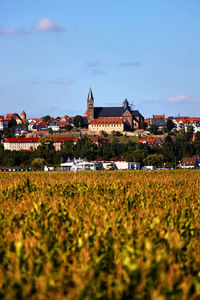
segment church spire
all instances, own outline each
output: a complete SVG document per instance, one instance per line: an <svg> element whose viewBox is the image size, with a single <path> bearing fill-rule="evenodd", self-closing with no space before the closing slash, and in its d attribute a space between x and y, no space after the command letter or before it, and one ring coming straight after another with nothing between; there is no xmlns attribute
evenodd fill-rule
<svg viewBox="0 0 200 300"><path fill-rule="evenodd" d="M90 123L93 119L94 121L94 100L92 92L92 89L90 88L87 101L87 115L88 123Z"/></svg>
<svg viewBox="0 0 200 300"><path fill-rule="evenodd" d="M88 95L88 99L86 100L90 101L88 100L93 100L94 102L93 94L92 93L92 89L90 87Z"/></svg>

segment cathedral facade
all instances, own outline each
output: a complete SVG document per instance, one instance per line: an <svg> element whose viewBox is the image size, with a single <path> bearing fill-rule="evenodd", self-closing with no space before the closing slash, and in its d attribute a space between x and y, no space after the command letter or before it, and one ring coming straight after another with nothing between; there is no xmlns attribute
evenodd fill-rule
<svg viewBox="0 0 200 300"><path fill-rule="evenodd" d="M87 117L88 121L89 129L95 131L95 129L100 130L103 128L102 130L110 131L111 126L113 131L116 128L116 131L133 131L133 130L142 128L142 125L144 121L144 117L140 114L138 110L132 110L127 99L124 100L123 106L119 107L94 107L94 99L93 94L91 88L90 88L87 101ZM117 128L122 128L119 130Z"/></svg>

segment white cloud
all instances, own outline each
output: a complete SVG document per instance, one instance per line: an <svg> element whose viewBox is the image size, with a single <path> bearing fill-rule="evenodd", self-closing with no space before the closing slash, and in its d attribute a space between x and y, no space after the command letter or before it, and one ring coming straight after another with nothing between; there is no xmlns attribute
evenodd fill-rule
<svg viewBox="0 0 200 300"><path fill-rule="evenodd" d="M20 35L27 34L29 33L25 30L21 28L10 28L6 29L0 26L0 35Z"/></svg>
<svg viewBox="0 0 200 300"><path fill-rule="evenodd" d="M58 84L69 85L73 83L73 80L67 77L64 77L60 78L52 80L53 85L54 84Z"/></svg>
<svg viewBox="0 0 200 300"><path fill-rule="evenodd" d="M58 25L49 18L47 17L40 19L36 22L35 29L36 30L42 32L48 32L52 31L55 32L64 31L64 28Z"/></svg>
<svg viewBox="0 0 200 300"><path fill-rule="evenodd" d="M166 101L170 103L185 102L200 102L200 97L192 97L184 95L174 95L176 96L172 96L166 99Z"/></svg>

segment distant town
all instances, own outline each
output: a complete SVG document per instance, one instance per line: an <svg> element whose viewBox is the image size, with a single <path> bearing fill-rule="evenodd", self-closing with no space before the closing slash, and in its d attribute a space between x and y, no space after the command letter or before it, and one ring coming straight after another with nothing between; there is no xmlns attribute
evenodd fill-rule
<svg viewBox="0 0 200 300"><path fill-rule="evenodd" d="M122 106L114 107L95 107L92 90L90 89L88 94L85 113L82 115L70 116L66 115L53 118L48 115L38 118L28 118L24 109L20 114L16 113L7 113L6 116L0 115L0 132L1 142L4 151L36 151L41 145L41 140L51 141L55 151L62 151L63 147L67 142L71 142L74 146L82 137L86 137L99 148L103 145L113 143L113 139L117 140L119 144L124 144L133 143L151 147L151 151L145 154L143 148L133 147L133 152L141 148L142 158L137 156L136 154L131 156L131 150L127 150L130 156L128 160L134 161L144 165L147 161L144 160L148 158L148 165L152 157L147 157L150 155L161 155L156 164L161 167L174 164L171 160L178 159L175 163L175 166L181 165L181 159L191 158L193 153L199 160L199 152L195 150L191 151L187 150L179 155L173 154L173 159L164 155L157 147L163 148L163 145L168 142L176 143L181 140L191 144L200 142L200 117L178 116L153 115L151 118L146 118L137 110L133 110L127 99L125 99ZM119 151L120 158L115 156L116 152L113 156L118 160L123 160L122 157L126 151ZM94 159L104 159L101 152ZM194 165L198 165L195 159ZM17 163L13 162L14 166Z"/></svg>

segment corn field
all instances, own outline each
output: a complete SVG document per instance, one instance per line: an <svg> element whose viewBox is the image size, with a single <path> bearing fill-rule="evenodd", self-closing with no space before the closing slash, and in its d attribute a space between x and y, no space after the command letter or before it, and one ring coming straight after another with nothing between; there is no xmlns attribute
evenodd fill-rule
<svg viewBox="0 0 200 300"><path fill-rule="evenodd" d="M154 299L158 300L171 299L176 300L200 299L200 172L196 170L174 170L170 171L127 171L77 172L63 172L0 173L0 299L39 299L43 300L50 299L58 300L63 299Z"/></svg>

